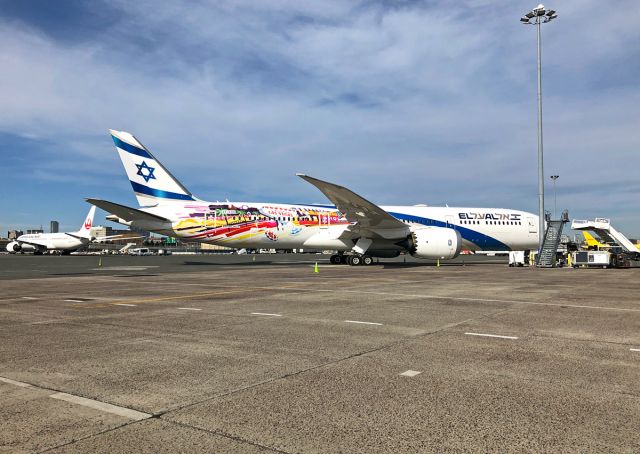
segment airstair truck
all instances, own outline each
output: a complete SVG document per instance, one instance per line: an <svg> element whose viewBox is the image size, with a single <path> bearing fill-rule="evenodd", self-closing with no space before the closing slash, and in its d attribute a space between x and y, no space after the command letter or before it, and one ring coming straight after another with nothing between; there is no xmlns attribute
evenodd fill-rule
<svg viewBox="0 0 640 454"><path fill-rule="evenodd" d="M610 252L604 251L589 251L592 252L601 252L601 255L577 255L573 258L580 262L583 258L587 260L587 267L590 263L595 265L595 261L603 262L608 259L608 265L600 264L595 266L610 266L620 268L636 267L640 266L640 253L635 244L620 232L613 228L609 219L603 218L595 218L595 220L573 220L571 229L584 231L585 230L594 232L604 241L612 245Z"/></svg>

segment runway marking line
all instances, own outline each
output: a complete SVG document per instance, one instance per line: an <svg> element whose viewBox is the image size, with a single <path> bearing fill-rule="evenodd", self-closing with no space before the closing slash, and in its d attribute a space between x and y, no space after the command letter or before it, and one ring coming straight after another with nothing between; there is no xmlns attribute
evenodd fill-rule
<svg viewBox="0 0 640 454"><path fill-rule="evenodd" d="M343 322L350 323L358 324L375 325L380 326L384 325L382 323L372 322L361 321L351 320L346 320Z"/></svg>
<svg viewBox="0 0 640 454"><path fill-rule="evenodd" d="M88 309L103 308L108 307L116 303L107 304L105 303L99 303L97 304L74 304L70 307L73 309Z"/></svg>
<svg viewBox="0 0 640 454"><path fill-rule="evenodd" d="M399 374L400 376L413 377L418 375L422 373L423 372L411 370L408 370L404 372Z"/></svg>
<svg viewBox="0 0 640 454"><path fill-rule="evenodd" d="M128 301L135 301L136 305L148 303L195 298L242 292L247 293L248 289L245 288L239 289L224 291L208 292L193 294L171 296L169 297L162 297ZM102 308L107 307L110 305L123 305L128 304L123 302L108 302L110 303L74 305L73 308ZM86 303L86 301L67 299L66 302L82 303ZM257 288L253 290L264 290Z"/></svg>
<svg viewBox="0 0 640 454"><path fill-rule="evenodd" d="M165 297L152 298L139 300L134 300L139 304L175 300L196 298L200 297L213 296L225 294L236 293L242 292L246 293L248 289L238 289L225 291L207 292L194 294L180 295Z"/></svg>
<svg viewBox="0 0 640 454"><path fill-rule="evenodd" d="M66 393L60 392L56 392L47 396L51 398L64 401L120 416L135 420L144 420L153 416L150 414L111 404ZM5 383L24 388L28 388L36 390L51 391L49 389L14 380L0 376L0 381Z"/></svg>
<svg viewBox="0 0 640 454"><path fill-rule="evenodd" d="M182 307L176 308L180 310L199 311L203 311L202 310L201 308L196 308Z"/></svg>
<svg viewBox="0 0 640 454"><path fill-rule="evenodd" d="M251 315L269 316L278 317L282 317L282 314L270 313L252 312Z"/></svg>
<svg viewBox="0 0 640 454"><path fill-rule="evenodd" d="M120 416L139 421L150 418L151 414L141 412L91 399L60 392L48 396L51 398L68 402L101 411L114 414Z"/></svg>
<svg viewBox="0 0 640 454"><path fill-rule="evenodd" d="M114 305L120 306L131 307L135 307L136 305L137 304L120 303L114 303Z"/></svg>
<svg viewBox="0 0 640 454"><path fill-rule="evenodd" d="M630 351L636 352L640 352L640 348L630 348Z"/></svg>
<svg viewBox="0 0 640 454"><path fill-rule="evenodd" d="M0 377L0 382L2 382L16 386L26 388L34 388L34 386L30 385L30 384L13 380L4 377Z"/></svg>
<svg viewBox="0 0 640 454"><path fill-rule="evenodd" d="M22 296L21 299L32 300L38 299L36 297L24 296Z"/></svg>
<svg viewBox="0 0 640 454"><path fill-rule="evenodd" d="M87 300L71 299L66 299L63 301L68 302L81 303L85 303L86 301Z"/></svg>
<svg viewBox="0 0 640 454"><path fill-rule="evenodd" d="M519 339L519 337L513 336L497 335L493 334L479 333L466 332L463 334L473 336L488 337L495 338L508 339L515 340Z"/></svg>

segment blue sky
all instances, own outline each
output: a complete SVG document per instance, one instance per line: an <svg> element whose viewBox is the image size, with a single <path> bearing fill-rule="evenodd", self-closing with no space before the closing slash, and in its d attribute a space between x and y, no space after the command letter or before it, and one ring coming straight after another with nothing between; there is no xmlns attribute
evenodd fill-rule
<svg viewBox="0 0 640 454"><path fill-rule="evenodd" d="M98 197L134 206L135 200L108 133L109 128L133 132L194 194L206 199L288 202L325 202L320 192L295 176L298 171L342 184L378 203L507 207L537 212L535 28L519 24L519 17L536 4L522 1L266 1L66 1L0 0L0 139L0 230L46 226L51 218L60 220L62 229L78 229L88 207L83 197ZM546 5L558 10L559 18L543 29L543 70L547 207L553 209L553 192L548 175L557 174L558 208L569 208L572 218L609 217L626 234L640 238L638 152L640 145L640 10L635 0L620 0L611 10L592 0L564 1Z"/></svg>

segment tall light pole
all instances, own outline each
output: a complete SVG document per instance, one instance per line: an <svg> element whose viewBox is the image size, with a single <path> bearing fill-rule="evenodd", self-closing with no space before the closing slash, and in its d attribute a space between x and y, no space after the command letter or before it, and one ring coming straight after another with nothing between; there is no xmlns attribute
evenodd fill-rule
<svg viewBox="0 0 640 454"><path fill-rule="evenodd" d="M556 187L556 181L559 177L559 175L551 175L550 177L553 182L554 200L554 219L558 220L557 219L557 206Z"/></svg>
<svg viewBox="0 0 640 454"><path fill-rule="evenodd" d="M541 24L549 22L557 17L555 10L546 10L544 5L540 4L534 9L523 16L520 20L523 24L536 25L537 33L537 89L538 111L538 187L539 209L539 245L538 252L541 251L544 238L545 215L544 206L544 177L543 154L542 112L542 92L541 69Z"/></svg>

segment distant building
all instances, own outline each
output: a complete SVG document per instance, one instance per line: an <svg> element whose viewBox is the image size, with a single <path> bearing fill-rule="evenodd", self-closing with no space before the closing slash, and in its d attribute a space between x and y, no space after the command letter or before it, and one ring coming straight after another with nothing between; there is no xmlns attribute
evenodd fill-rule
<svg viewBox="0 0 640 454"><path fill-rule="evenodd" d="M58 233L59 231L59 222L54 220L53 220L51 221L50 222L50 233Z"/></svg>
<svg viewBox="0 0 640 454"><path fill-rule="evenodd" d="M131 226L130 229L131 232L134 232L139 235L144 237L148 237L150 236L150 232L144 230L138 227Z"/></svg>
<svg viewBox="0 0 640 454"><path fill-rule="evenodd" d="M91 233L90 233L92 237L104 237L110 235L111 235L112 228L110 227L99 226L95 226L91 228Z"/></svg>
<svg viewBox="0 0 640 454"><path fill-rule="evenodd" d="M26 231L26 234L37 234L44 233L44 231L41 227L40 229L30 229Z"/></svg>
<svg viewBox="0 0 640 454"><path fill-rule="evenodd" d="M8 232L7 237L10 240L14 240L18 238L19 236L23 235L23 231L16 230L12 230Z"/></svg>
<svg viewBox="0 0 640 454"><path fill-rule="evenodd" d="M115 229L109 226L95 226L91 228L91 236L97 239L97 243L122 244L120 243L134 242L137 244L142 244L144 237L135 231L127 229ZM112 237L110 238L104 238L106 237Z"/></svg>

